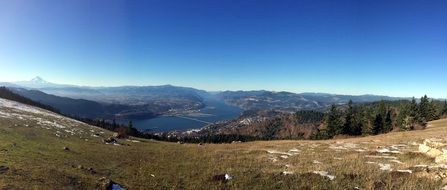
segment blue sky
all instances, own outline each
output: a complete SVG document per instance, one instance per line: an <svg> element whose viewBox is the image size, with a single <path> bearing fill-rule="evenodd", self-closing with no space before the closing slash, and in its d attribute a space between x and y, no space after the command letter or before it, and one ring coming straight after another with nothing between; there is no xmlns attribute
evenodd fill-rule
<svg viewBox="0 0 447 190"><path fill-rule="evenodd" d="M28 80L38 75L49 81L60 83L101 86L170 84L210 90L253 90L260 89L299 92L324 92L342 94L379 94L395 96L420 96L424 94L434 97L447 97L447 1L383 0L220 0L166 0L128 1L106 0L91 1L83 0L16 0L12 1L0 1L0 81Z"/></svg>

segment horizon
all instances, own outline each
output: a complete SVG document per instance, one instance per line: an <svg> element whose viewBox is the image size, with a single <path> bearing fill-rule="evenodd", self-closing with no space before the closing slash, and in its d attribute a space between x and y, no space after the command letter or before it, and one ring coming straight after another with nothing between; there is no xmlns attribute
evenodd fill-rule
<svg viewBox="0 0 447 190"><path fill-rule="evenodd" d="M305 93L309 92L350 95L379 95L397 97L420 97L425 94L434 98L447 98L446 78L444 73L447 69L447 13L444 9L447 5L445 1L367 1L360 2L351 0L341 2L323 1L212 1L120 1L24 1L0 1L0 82L26 81L38 75L51 82L84 86L155 86L168 84L212 91L239 90L264 90L281 92Z"/></svg>
<svg viewBox="0 0 447 190"><path fill-rule="evenodd" d="M324 92L312 92L308 91L302 92L296 92L281 90L277 91L273 90L259 89L237 90L227 90L223 89L221 90L211 91L194 87L192 86L181 86L169 84L149 85L132 85L132 84L113 86L96 86L82 85L63 83L59 83L52 81L45 80L45 78L39 76L35 76L34 78L28 80L10 81L0 81L0 83L4 82L14 84L12 83L23 82L33 82L33 80L37 79L42 80L47 83L59 85L65 85L78 87L93 88L103 88L126 87L145 87L166 86L181 87L188 88L192 88L197 90L201 90L205 91L209 93L216 93L228 91L232 91L234 92L239 91L243 91L247 92L252 91L264 91L278 93L284 92L288 93L303 94L309 93L310 94L324 94L344 96L380 96L396 98L415 98L416 100L426 95L430 98L432 99L441 100L447 100L447 98L439 97L433 97L426 94L423 95L419 97L415 96L392 96L384 94L340 94Z"/></svg>

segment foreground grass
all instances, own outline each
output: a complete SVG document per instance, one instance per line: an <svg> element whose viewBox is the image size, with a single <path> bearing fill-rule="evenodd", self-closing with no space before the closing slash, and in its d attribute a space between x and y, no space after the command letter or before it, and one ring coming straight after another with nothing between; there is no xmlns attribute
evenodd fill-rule
<svg viewBox="0 0 447 190"><path fill-rule="evenodd" d="M447 138L447 120L441 120L430 123L430 127L421 131L399 132L377 136L339 140L317 141L263 141L235 144L206 144L201 146L193 144L180 144L137 139L142 142L121 141L121 146L103 144L101 139L113 135L106 131L82 124L76 126L87 131L92 130L101 137L93 137L90 133L69 135L57 137L54 132L61 129L43 129L33 122L11 118L0 118L0 166L7 166L9 170L0 174L0 189L95 189L99 178L105 176L129 189L356 189L440 189L444 184L442 179L429 172L399 173L394 170L407 169L415 165L434 165L433 160L414 152L417 148L416 144L427 138ZM378 154L376 149L398 144L406 145L399 154L389 154L403 163L393 163L388 159L367 157ZM267 150L286 152L297 148L297 153L282 159L280 154L269 154ZM229 173L234 179L227 181L215 181L211 179L214 175ZM376 164L367 164L367 162L390 164L394 171L384 171ZM312 173L315 171L326 171L331 175L336 176L334 180ZM283 175L283 171L288 171L291 175ZM70 151L65 151L62 147L68 147ZM344 146L350 148L336 148Z"/></svg>

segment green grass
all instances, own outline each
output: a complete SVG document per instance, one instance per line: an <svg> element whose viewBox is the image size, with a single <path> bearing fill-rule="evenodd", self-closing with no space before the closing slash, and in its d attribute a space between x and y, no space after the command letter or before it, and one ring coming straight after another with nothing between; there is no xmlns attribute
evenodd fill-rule
<svg viewBox="0 0 447 190"><path fill-rule="evenodd" d="M335 144L335 140L321 141L261 141L237 144L207 144L200 146L193 144L181 144L144 140L137 142L122 141L123 146L106 145L100 140L112 133L98 129L94 130L105 132L101 138L84 135L77 135L60 138L54 135L55 129L43 129L34 123L15 119L0 118L0 165L11 168L5 173L0 175L0 189L94 189L99 178L105 176L129 189L352 189L356 187L363 189L440 189L443 184L442 179L434 178L432 174L419 174L415 173L408 175L380 170L378 165L364 163L370 161L389 163L386 159L376 159L366 158L365 155L374 154L378 146L388 146L401 143L421 142L423 138L447 136L447 120L431 122L432 127L422 131L402 132L370 137L336 140L343 143L354 143L369 151L356 153L355 148L338 152L328 147ZM406 169L411 166L419 164L433 165L432 160L422 155L408 152L394 155L405 164L390 163L394 169ZM278 158L277 162L270 161L266 150L288 151L293 148L300 149L300 153L285 159ZM213 175L229 173L234 179L226 182L212 181ZM312 173L314 171L327 171L336 177L333 181ZM85 168L94 168L95 174L85 169L79 169L78 164ZM77 126L87 131L92 127L85 125ZM285 170L295 172L291 175L280 174ZM409 149L416 150L416 146L409 145ZM69 147L71 151L64 151L62 147ZM314 159L323 164L313 164ZM338 156L341 160L333 159ZM26 122L31 127L26 127Z"/></svg>

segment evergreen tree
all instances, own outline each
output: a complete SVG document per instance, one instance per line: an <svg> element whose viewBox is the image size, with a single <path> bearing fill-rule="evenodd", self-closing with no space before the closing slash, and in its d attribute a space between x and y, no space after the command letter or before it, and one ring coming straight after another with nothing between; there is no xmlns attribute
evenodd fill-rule
<svg viewBox="0 0 447 190"><path fill-rule="evenodd" d="M430 103L428 98L427 95L423 95L425 96L421 97L420 104L419 102L418 112L422 123L426 122L430 120Z"/></svg>
<svg viewBox="0 0 447 190"><path fill-rule="evenodd" d="M417 104L415 99L414 96L409 106L408 115L408 116L412 118L412 120L416 122L420 122L421 121L419 109L418 104Z"/></svg>
<svg viewBox="0 0 447 190"><path fill-rule="evenodd" d="M371 108L365 107L363 111L362 112L361 118L359 118L361 123L362 123L362 130L361 128L362 135L370 135L374 134L374 126L372 122L374 118L373 117L372 111Z"/></svg>
<svg viewBox="0 0 447 190"><path fill-rule="evenodd" d="M401 105L399 109L398 108L399 112L397 115L396 121L396 125L400 127L401 129L406 130L405 128L405 124L404 122L406 117L409 116L409 105Z"/></svg>
<svg viewBox="0 0 447 190"><path fill-rule="evenodd" d="M443 110L442 108L441 115L447 115L447 100L445 102L444 100Z"/></svg>
<svg viewBox="0 0 447 190"><path fill-rule="evenodd" d="M328 136L331 137L335 136L336 135L341 134L343 126L343 123L341 119L341 115L339 110L337 109L335 105L332 105L329 112L328 112L326 121L327 129L326 131Z"/></svg>
<svg viewBox="0 0 447 190"><path fill-rule="evenodd" d="M385 116L387 114L388 108L384 100L381 100L379 104L379 107L378 112L381 116Z"/></svg>
<svg viewBox="0 0 447 190"><path fill-rule="evenodd" d="M432 99L431 102L429 104L428 110L428 114L427 121L431 121L436 120L440 118L440 114L439 116L436 106L436 105Z"/></svg>
<svg viewBox="0 0 447 190"><path fill-rule="evenodd" d="M384 121L382 116L379 112L379 114L377 114L374 120L374 124L373 133L376 135L382 133L384 128Z"/></svg>
<svg viewBox="0 0 447 190"><path fill-rule="evenodd" d="M342 132L344 134L353 135L354 129L353 125L355 124L353 122L354 112L352 104L353 104L352 100L351 99L348 103L348 108L346 112L345 121Z"/></svg>
<svg viewBox="0 0 447 190"><path fill-rule="evenodd" d="M131 128L133 128L133 125L132 121L129 121L128 127Z"/></svg>
<svg viewBox="0 0 447 190"><path fill-rule="evenodd" d="M353 124L351 128L351 135L362 135L362 131L365 120L363 112L357 107L356 106L353 110Z"/></svg>
<svg viewBox="0 0 447 190"><path fill-rule="evenodd" d="M404 109L405 113L406 114L401 116L402 121L401 128L405 130L412 130L416 127L415 126L420 124L423 123L423 119L421 118L419 108L420 108L416 102L415 98L413 97L412 101L407 105L405 111Z"/></svg>
<svg viewBox="0 0 447 190"><path fill-rule="evenodd" d="M386 115L384 125L384 131L382 131L386 133L389 132L393 129L393 127L392 112L389 110Z"/></svg>

